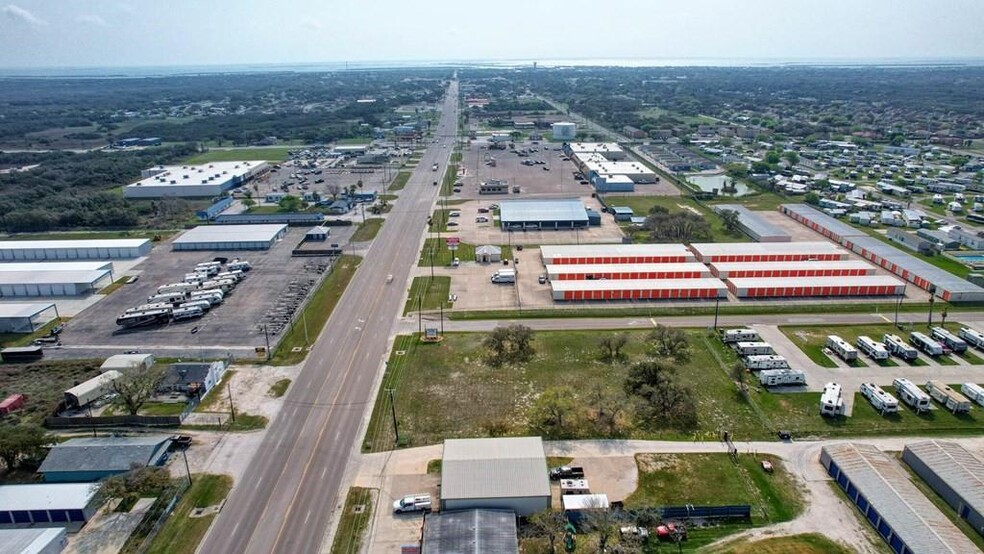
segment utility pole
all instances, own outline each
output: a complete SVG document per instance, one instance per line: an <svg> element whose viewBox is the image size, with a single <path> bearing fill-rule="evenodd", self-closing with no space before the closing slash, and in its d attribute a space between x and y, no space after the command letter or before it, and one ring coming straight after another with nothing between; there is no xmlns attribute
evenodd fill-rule
<svg viewBox="0 0 984 554"><path fill-rule="evenodd" d="M302 318L304 330L305 338L305 344L308 345L310 344L308 333L308 330L306 322L306 310L302 310Z"/></svg>
<svg viewBox="0 0 984 554"><path fill-rule="evenodd" d="M391 403L391 412L395 438L395 444L399 444L398 422L395 407L395 402L394 395L395 389L387 389Z"/></svg>
<svg viewBox="0 0 984 554"><path fill-rule="evenodd" d="M233 423L236 419L232 393L231 390L231 384L227 381L227 390L229 398L230 414Z"/></svg>
<svg viewBox="0 0 984 554"><path fill-rule="evenodd" d="M905 295L907 284L905 281L902 293L899 297L896 305L895 316L895 326L898 330L899 326L899 315L900 307Z"/></svg>
<svg viewBox="0 0 984 554"><path fill-rule="evenodd" d="M267 326L265 323L263 327L264 334L266 346L266 360L269 361L271 357L270 346L269 336Z"/></svg>
<svg viewBox="0 0 984 554"><path fill-rule="evenodd" d="M183 456L184 464L186 468L186 472L188 480L189 486L193 485L192 475L191 477L190 468L187 459L186 452L186 448L182 448L181 451Z"/></svg>
<svg viewBox="0 0 984 554"><path fill-rule="evenodd" d="M720 301L720 297L716 297L715 308L714 323L713 327L715 331L716 331L718 327L719 309Z"/></svg>

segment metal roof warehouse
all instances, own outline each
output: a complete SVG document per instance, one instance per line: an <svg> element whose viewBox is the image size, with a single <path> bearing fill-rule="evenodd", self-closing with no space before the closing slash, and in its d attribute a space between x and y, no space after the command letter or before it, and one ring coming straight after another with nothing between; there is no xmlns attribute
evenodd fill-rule
<svg viewBox="0 0 984 554"><path fill-rule="evenodd" d="M55 484L38 484L4 485L0 486L0 525L19 524L84 523L96 512L98 486L91 483L57 483Z"/></svg>
<svg viewBox="0 0 984 554"><path fill-rule="evenodd" d="M144 170L142 174L144 178L123 188L124 198L198 197L214 197L247 181L252 177L266 171L269 167L265 161L230 161L196 165L174 166L160 166Z"/></svg>
<svg viewBox="0 0 984 554"><path fill-rule="evenodd" d="M74 438L53 446L37 471L43 474L46 482L74 482L95 481L110 476L130 471L135 464L140 467L161 465L171 442L170 436L162 435L127 437L90 437Z"/></svg>
<svg viewBox="0 0 984 554"><path fill-rule="evenodd" d="M722 279L746 277L791 277L865 275L875 274L876 269L864 261L848 260L810 261L778 262L723 262L711 263L710 267L714 275Z"/></svg>
<svg viewBox="0 0 984 554"><path fill-rule="evenodd" d="M501 510L464 510L431 514L425 516L422 544L422 554L483 554L487 553L504 554L519 553L516 519L514 512Z"/></svg>
<svg viewBox="0 0 984 554"><path fill-rule="evenodd" d="M811 242L731 243L694 243L689 246L699 260L705 263L718 262L762 262L785 261L828 260L848 259L850 253L827 241L815 241Z"/></svg>
<svg viewBox="0 0 984 554"><path fill-rule="evenodd" d="M46 302L27 302L25 303L0 303L0 333L31 333L59 316L55 303Z"/></svg>
<svg viewBox="0 0 984 554"><path fill-rule="evenodd" d="M746 234L754 240L760 242L790 242L792 239L791 235L778 225L766 221L762 215L754 212L742 205L730 204L720 204L713 207L713 211L719 214L725 210L732 210L738 212L739 225Z"/></svg>
<svg viewBox="0 0 984 554"><path fill-rule="evenodd" d="M568 229L588 226L588 217L586 209L580 199L552 199L550 200L505 200L500 203L500 222L502 230L515 229Z"/></svg>
<svg viewBox="0 0 984 554"><path fill-rule="evenodd" d="M449 439L444 441L441 483L441 511L483 508L511 510L520 516L526 516L550 508L551 493L542 441L539 437L519 437L515 438L471 439Z"/></svg>
<svg viewBox="0 0 984 554"><path fill-rule="evenodd" d="M820 461L829 474L846 493L850 500L896 553L931 554L963 554L979 550L913 483L898 462L871 445L854 443L838 443L821 447Z"/></svg>
<svg viewBox="0 0 984 554"><path fill-rule="evenodd" d="M715 278L693 278L689 279L616 279L594 280L562 280L550 281L553 300L652 300L726 298L728 289L723 282Z"/></svg>
<svg viewBox="0 0 984 554"><path fill-rule="evenodd" d="M696 262L679 263L621 264L574 264L566 265L546 264L546 272L551 280L588 279L674 279L710 277L712 273L706 265Z"/></svg>
<svg viewBox="0 0 984 554"><path fill-rule="evenodd" d="M73 296L78 296L94 292L111 283L112 279L112 273L111 269L95 270L61 270L47 271L42 268L42 264L35 264L35 270L13 271L0 271L0 296L5 297Z"/></svg>
<svg viewBox="0 0 984 554"><path fill-rule="evenodd" d="M576 264L622 264L645 263L683 263L696 261L695 255L682 244L589 244L587 245L544 245L540 247L541 258L545 264L567 265Z"/></svg>
<svg viewBox="0 0 984 554"><path fill-rule="evenodd" d="M174 250L265 250L270 248L281 238L286 235L288 227L284 224L270 224L266 225L216 225L198 226L186 232L172 242Z"/></svg>
<svg viewBox="0 0 984 554"><path fill-rule="evenodd" d="M901 458L906 463L963 518L979 533L984 534L984 462L956 442L930 440L905 445Z"/></svg>
<svg viewBox="0 0 984 554"><path fill-rule="evenodd" d="M149 239L94 239L87 240L0 241L0 260L5 261L30 260L125 259L137 258L147 255L153 246Z"/></svg>
<svg viewBox="0 0 984 554"><path fill-rule="evenodd" d="M816 296L900 296L904 289L904 283L888 275L861 275L857 276L752 278L727 278L728 289L737 297L793 297Z"/></svg>

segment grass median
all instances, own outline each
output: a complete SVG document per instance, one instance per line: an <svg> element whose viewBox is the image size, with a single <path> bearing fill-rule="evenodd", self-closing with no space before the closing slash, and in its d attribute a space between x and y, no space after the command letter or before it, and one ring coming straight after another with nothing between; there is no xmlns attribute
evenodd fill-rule
<svg viewBox="0 0 984 554"><path fill-rule="evenodd" d="M165 522L147 550L147 554L192 554L197 550L198 546L217 514L206 515L194 518L190 517L193 510L218 505L225 499L232 487L232 478L226 475L211 475L195 474L192 485L184 494L171 515Z"/></svg>
<svg viewBox="0 0 984 554"><path fill-rule="evenodd" d="M397 173L392 182L388 188L389 191L398 191L404 189L408 182L411 176L411 172L404 172L402 171Z"/></svg>
<svg viewBox="0 0 984 554"><path fill-rule="evenodd" d="M274 365L291 365L299 363L306 357L307 352L305 347L316 340L355 273L361 262L361 257L343 254L334 264L331 274L326 276L305 307L302 315L297 318L293 326L285 329L286 334L270 362ZM294 351L295 348L300 348L300 351Z"/></svg>
<svg viewBox="0 0 984 554"><path fill-rule="evenodd" d="M360 552L364 535L372 519L373 507L373 489L358 487L351 487L347 495L343 510L330 552L334 554L351 554Z"/></svg>
<svg viewBox="0 0 984 554"><path fill-rule="evenodd" d="M359 242L368 241L374 239L378 233L385 221L383 218L370 218L360 224L353 234L350 240L352 242Z"/></svg>
<svg viewBox="0 0 984 554"><path fill-rule="evenodd" d="M411 285L408 297L403 314L405 315L413 311L439 310L443 305L443 309L450 309L454 306L449 300L449 295L451 276L415 277Z"/></svg>

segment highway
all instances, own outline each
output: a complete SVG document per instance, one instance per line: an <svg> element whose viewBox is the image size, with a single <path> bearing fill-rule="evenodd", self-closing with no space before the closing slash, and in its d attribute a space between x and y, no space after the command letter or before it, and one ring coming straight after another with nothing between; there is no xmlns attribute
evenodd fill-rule
<svg viewBox="0 0 984 554"><path fill-rule="evenodd" d="M241 480L236 484L198 551L205 554L274 553L312 553L324 550L334 507L343 501L346 491L340 489L348 463L359 440L362 420L374 401L374 387L388 351L388 340L400 316L412 266L416 266L421 238L440 188L431 184L440 178L447 166L457 132L457 82L451 83L434 137L440 137L440 144L430 144L315 344L264 439ZM430 167L439 162L442 172L434 173Z"/></svg>

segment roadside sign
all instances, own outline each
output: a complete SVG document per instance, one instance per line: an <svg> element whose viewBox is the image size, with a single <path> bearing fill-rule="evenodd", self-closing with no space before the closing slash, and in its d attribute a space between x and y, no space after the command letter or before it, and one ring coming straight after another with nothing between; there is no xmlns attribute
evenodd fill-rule
<svg viewBox="0 0 984 554"><path fill-rule="evenodd" d="M460 242L460 237L446 237L446 245L449 247L453 246L457 246Z"/></svg>

